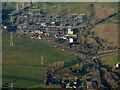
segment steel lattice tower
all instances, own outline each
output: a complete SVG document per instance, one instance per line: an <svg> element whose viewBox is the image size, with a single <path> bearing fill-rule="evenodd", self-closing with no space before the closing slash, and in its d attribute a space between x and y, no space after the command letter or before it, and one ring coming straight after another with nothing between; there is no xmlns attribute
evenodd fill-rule
<svg viewBox="0 0 120 90"><path fill-rule="evenodd" d="M16 7L17 11L19 9L18 5L17 3Z"/></svg>
<svg viewBox="0 0 120 90"><path fill-rule="evenodd" d="M13 32L10 32L10 46L11 46L15 45L13 43Z"/></svg>
<svg viewBox="0 0 120 90"><path fill-rule="evenodd" d="M43 7L44 8L44 12L46 12L46 8L47 4L45 1Z"/></svg>
<svg viewBox="0 0 120 90"><path fill-rule="evenodd" d="M22 8L24 8L24 2L22 2Z"/></svg>
<svg viewBox="0 0 120 90"><path fill-rule="evenodd" d="M43 65L43 61L44 57L42 55L41 60L41 65Z"/></svg>
<svg viewBox="0 0 120 90"><path fill-rule="evenodd" d="M10 25L13 25L13 19L12 14L7 14L10 15Z"/></svg>

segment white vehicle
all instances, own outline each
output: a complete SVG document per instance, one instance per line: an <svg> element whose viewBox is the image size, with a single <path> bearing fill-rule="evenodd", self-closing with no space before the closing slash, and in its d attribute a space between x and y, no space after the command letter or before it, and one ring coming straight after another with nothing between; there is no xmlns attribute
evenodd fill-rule
<svg viewBox="0 0 120 90"><path fill-rule="evenodd" d="M63 39L67 39L67 37L63 37Z"/></svg>
<svg viewBox="0 0 120 90"><path fill-rule="evenodd" d="M52 24L55 24L55 22L52 22Z"/></svg>
<svg viewBox="0 0 120 90"><path fill-rule="evenodd" d="M33 39L35 37L30 37Z"/></svg>
<svg viewBox="0 0 120 90"><path fill-rule="evenodd" d="M70 38L69 41L71 43L73 43L73 38Z"/></svg>
<svg viewBox="0 0 120 90"><path fill-rule="evenodd" d="M43 38L39 37L40 40Z"/></svg>
<svg viewBox="0 0 120 90"><path fill-rule="evenodd" d="M57 45L53 46L56 47L57 47Z"/></svg>
<svg viewBox="0 0 120 90"><path fill-rule="evenodd" d="M95 57L94 55L93 59L97 58Z"/></svg>

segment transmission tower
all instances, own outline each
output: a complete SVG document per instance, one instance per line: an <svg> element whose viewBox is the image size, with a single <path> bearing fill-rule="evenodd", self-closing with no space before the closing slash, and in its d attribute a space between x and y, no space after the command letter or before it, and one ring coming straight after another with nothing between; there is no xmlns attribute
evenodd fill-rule
<svg viewBox="0 0 120 90"><path fill-rule="evenodd" d="M11 81L8 86L10 89L11 90L13 90L14 86L14 82L12 81Z"/></svg>
<svg viewBox="0 0 120 90"><path fill-rule="evenodd" d="M37 4L36 3L36 8L38 8Z"/></svg>
<svg viewBox="0 0 120 90"><path fill-rule="evenodd" d="M58 17L59 17L58 19L57 17L58 21L60 21L60 16L61 16L60 13L61 5L59 3L58 8Z"/></svg>
<svg viewBox="0 0 120 90"><path fill-rule="evenodd" d="M30 21L34 20L33 19L33 15L34 17L33 12L31 9L30 13L31 11L30 17Z"/></svg>
<svg viewBox="0 0 120 90"><path fill-rule="evenodd" d="M44 57L42 55L41 60L41 65L43 65L43 61Z"/></svg>
<svg viewBox="0 0 120 90"><path fill-rule="evenodd" d="M10 46L11 46L15 45L13 43L13 32L10 32Z"/></svg>
<svg viewBox="0 0 120 90"><path fill-rule="evenodd" d="M24 2L22 2L22 8L24 8Z"/></svg>
<svg viewBox="0 0 120 90"><path fill-rule="evenodd" d="M13 19L12 14L7 14L10 15L10 25L13 25Z"/></svg>
<svg viewBox="0 0 120 90"><path fill-rule="evenodd" d="M44 8L44 12L46 12L46 7L47 5L45 1L43 7Z"/></svg>
<svg viewBox="0 0 120 90"><path fill-rule="evenodd" d="M58 9L59 14L60 13L61 5L59 3Z"/></svg>
<svg viewBox="0 0 120 90"><path fill-rule="evenodd" d="M70 5L68 3L68 18L70 15Z"/></svg>
<svg viewBox="0 0 120 90"><path fill-rule="evenodd" d="M19 9L18 5L17 3L16 7L17 11Z"/></svg>

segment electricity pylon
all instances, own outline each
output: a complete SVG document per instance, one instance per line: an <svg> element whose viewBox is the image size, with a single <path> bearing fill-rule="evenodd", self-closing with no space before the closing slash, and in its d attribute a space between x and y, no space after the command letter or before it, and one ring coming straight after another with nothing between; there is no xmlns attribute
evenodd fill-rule
<svg viewBox="0 0 120 90"><path fill-rule="evenodd" d="M60 13L61 5L59 3L58 9L59 14Z"/></svg>
<svg viewBox="0 0 120 90"><path fill-rule="evenodd" d="M70 5L68 3L68 18L70 15Z"/></svg>
<svg viewBox="0 0 120 90"><path fill-rule="evenodd" d="M24 1L22 4L22 8L24 8Z"/></svg>
<svg viewBox="0 0 120 90"><path fill-rule="evenodd" d="M13 19L12 14L7 14L10 15L10 25L13 25Z"/></svg>
<svg viewBox="0 0 120 90"><path fill-rule="evenodd" d="M10 32L10 46L11 46L15 45L13 43L13 32Z"/></svg>
<svg viewBox="0 0 120 90"><path fill-rule="evenodd" d="M17 11L19 9L18 5L17 3L16 7Z"/></svg>
<svg viewBox="0 0 120 90"><path fill-rule="evenodd" d="M43 9L44 7L44 12L46 12L46 5L47 7L46 2L44 2Z"/></svg>
<svg viewBox="0 0 120 90"><path fill-rule="evenodd" d="M43 61L44 57L42 55L41 60L41 65L43 65Z"/></svg>

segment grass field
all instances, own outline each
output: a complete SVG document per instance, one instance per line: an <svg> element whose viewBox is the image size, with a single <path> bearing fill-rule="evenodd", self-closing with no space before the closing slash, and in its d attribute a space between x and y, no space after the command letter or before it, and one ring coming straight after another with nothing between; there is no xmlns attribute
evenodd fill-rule
<svg viewBox="0 0 120 90"><path fill-rule="evenodd" d="M48 16L54 14L58 12L59 8L59 3L60 5L60 11L62 15L63 13L63 18L65 15L65 17L69 14L67 13L71 14L76 13L80 14L81 13L85 13L89 16L91 12L90 11L89 5L92 4L96 5L97 4L101 6L99 7L104 6L104 8L110 9L114 9L118 8L118 3L116 2L112 3L114 2L105 2L107 3L103 2L86 2L88 3L84 2L73 2L75 3L71 2L47 2L46 6L47 12L47 14ZM12 13L16 13L13 11L17 8L16 7L18 3L18 8L21 8L22 7L22 3L20 2L6 2L8 3L3 2L2 5L6 13L8 13L8 14L12 12ZM39 3L34 3L34 7L38 9L44 9L43 4L45 3L41 2L37 2ZM30 2L26 2L25 1L24 6L28 6L32 4ZM104 12L103 8L101 9L97 7L97 8L101 10L98 10L95 12L100 11L103 13L104 13L103 10ZM99 15L101 16L102 14L100 13ZM68 13L68 9L69 7L69 11ZM107 12L106 14L108 14ZM109 11L110 13L110 10Z"/></svg>
<svg viewBox="0 0 120 90"><path fill-rule="evenodd" d="M3 86L7 83L11 81L14 81L15 83L15 87L19 88L23 88L34 87L35 89L35 86L44 87L43 85L44 81L44 78L46 70L47 67L54 62L61 61L65 61L65 63L69 63L78 60L75 60L75 57L69 54L64 51L58 49L47 45L40 42L23 38L15 38L14 36L14 46L12 47L9 46L9 37L7 35L3 35L3 53L2 51L3 57L3 67L2 65L3 73L3 82L2 80ZM45 57L44 58L44 65L41 65L41 56Z"/></svg>
<svg viewBox="0 0 120 90"><path fill-rule="evenodd" d="M120 55L115 54L117 55L113 55L107 56L102 58L102 62L105 66L106 65L112 66L118 63L119 61L119 59Z"/></svg>
<svg viewBox="0 0 120 90"><path fill-rule="evenodd" d="M40 42L27 39L23 38L15 38L14 36L14 47L10 47L9 44L9 38L7 35L3 35L3 53L2 51L3 57L3 85L13 80L15 81L15 87L21 88L38 87L44 87L43 82L44 84L44 80L45 72L47 67L54 62L61 61L65 61L65 65L66 64L69 66L68 64L72 65L74 63L72 62L77 62L77 60L75 60L75 57L63 51L53 47L47 45ZM118 36L117 38L118 33L117 30L117 25L115 24L101 24L93 28L96 34L101 38L109 41L114 43L116 46L118 41L117 42ZM61 12L63 15L63 17L68 15L68 6L70 14L77 13L85 13L89 16L91 12L88 6L92 3L61 3ZM102 10L97 10L102 12L97 12L98 16L98 18L100 14L100 18L101 17L101 13L105 14L107 17L109 14L110 11L111 13L111 8L117 8L118 3L97 3L100 4L100 9ZM9 14L16 9L16 4L19 4L19 9L22 5L22 3L8 2L4 8L3 15L4 16L3 18L5 19L9 16L6 14ZM49 3L46 8L50 11L47 12L49 16L50 15L55 13L58 12L58 4L60 3ZM104 64L108 64L111 66L115 64L116 64L118 56L107 56L109 57L104 57L103 60ZM39 9L43 9L43 3L38 3L38 7ZM44 57L44 65L41 65L41 57ZM103 7L110 10L109 12L104 12L102 5ZM30 5L30 3L25 3L25 6ZM117 19L116 15L113 19ZM2 5L6 4L3 1Z"/></svg>

